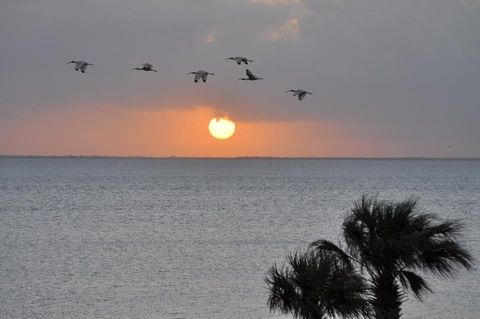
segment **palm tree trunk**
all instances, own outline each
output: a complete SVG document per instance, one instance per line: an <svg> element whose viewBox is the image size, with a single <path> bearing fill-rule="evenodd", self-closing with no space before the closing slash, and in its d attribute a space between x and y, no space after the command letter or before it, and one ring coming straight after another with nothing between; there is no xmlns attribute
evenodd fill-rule
<svg viewBox="0 0 480 319"><path fill-rule="evenodd" d="M401 311L400 307L401 303L401 299L400 290L393 276L390 272L386 274L382 274L375 282L373 291L374 293L373 305L375 312L375 319L399 319L401 316Z"/></svg>

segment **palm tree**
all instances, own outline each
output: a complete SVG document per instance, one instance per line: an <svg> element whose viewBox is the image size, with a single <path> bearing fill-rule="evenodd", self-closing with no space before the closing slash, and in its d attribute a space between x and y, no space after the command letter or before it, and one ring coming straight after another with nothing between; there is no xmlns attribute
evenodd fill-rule
<svg viewBox="0 0 480 319"><path fill-rule="evenodd" d="M271 311L277 310L283 313L292 313L296 318L311 319L322 319L328 316L341 316L345 318L358 318L358 316L367 316L371 311L365 295L367 287L360 276L351 268L346 265L333 254L326 251L317 252L310 250L304 253L297 252L287 257L288 266L278 268L275 264L268 272L265 280L269 290L268 304Z"/></svg>
<svg viewBox="0 0 480 319"><path fill-rule="evenodd" d="M381 319L396 319L401 317L401 305L407 292L411 290L420 301L425 293L432 292L430 287L425 280L417 271L426 271L444 277L451 277L456 271L458 267L471 268L473 259L467 250L457 241L463 226L458 221L450 220L439 222L434 215L416 213L416 201L411 199L399 202L380 201L375 198L364 195L360 200L355 203L351 212L346 218L343 224L343 235L345 242L345 249L327 240L319 240L310 245L318 252L330 252L342 259L344 263L352 267L357 266L360 270L368 275L372 297L371 302L376 318Z"/></svg>

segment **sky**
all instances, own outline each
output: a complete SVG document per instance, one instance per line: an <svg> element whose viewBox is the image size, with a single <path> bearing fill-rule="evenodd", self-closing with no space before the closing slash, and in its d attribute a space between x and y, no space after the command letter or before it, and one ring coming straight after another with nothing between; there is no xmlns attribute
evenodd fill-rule
<svg viewBox="0 0 480 319"><path fill-rule="evenodd" d="M242 156L329 157L480 157L480 0L74 0L0 0L0 155L68 155L230 157ZM215 116L229 116L236 124L236 132L229 140L216 140L208 132L208 122ZM244 75L245 67L224 59L231 56L244 56L255 60L248 67L263 80L253 82L236 80ZM214 73L206 83L194 83L187 73L201 69ZM93 63L85 75L77 72L66 62L80 59ZM304 89L314 93L300 102L285 92L290 89ZM130 71L145 62L154 64L159 73Z"/></svg>

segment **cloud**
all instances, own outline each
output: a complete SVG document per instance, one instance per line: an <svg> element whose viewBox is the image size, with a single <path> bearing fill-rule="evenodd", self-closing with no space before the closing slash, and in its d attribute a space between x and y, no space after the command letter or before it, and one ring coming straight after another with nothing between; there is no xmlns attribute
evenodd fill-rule
<svg viewBox="0 0 480 319"><path fill-rule="evenodd" d="M97 105L107 104L137 110L147 107L152 110L189 110L196 104L208 105L226 112L239 121L254 122L345 120L376 129L371 135L389 136L397 145L403 141L413 141L420 149L433 143L427 136L434 136L451 144L468 143L471 154L480 154L479 143L472 137L480 135L480 127L474 123L480 115L478 88L480 69L478 61L480 20L479 0L248 0L180 0L174 1L140 0L136 3L126 0L0 0L0 43L5 44L0 53L0 117L15 123L17 114L37 114L69 108L93 109ZM244 70L223 59L237 55L246 56L256 61L248 67L266 79L257 83L239 83L238 78L244 75ZM204 85L195 85L186 72L204 69L216 74ZM312 98L299 103L284 92L293 88L303 88L316 93ZM73 59L83 59L95 64L84 76L64 63ZM158 68L159 74L133 73L130 69L144 62L150 62Z"/></svg>
<svg viewBox="0 0 480 319"><path fill-rule="evenodd" d="M480 0L461 0L465 6L471 9L473 9L477 6L480 5Z"/></svg>
<svg viewBox="0 0 480 319"><path fill-rule="evenodd" d="M304 0L249 0L250 3L255 4L273 7L277 7L277 15L284 15L287 17L285 21L279 25L266 27L264 31L258 34L259 38L271 42L278 42L282 41L289 42L294 42L300 39L300 29L299 25L301 18L309 14L310 12L309 8L305 5Z"/></svg>
<svg viewBox="0 0 480 319"><path fill-rule="evenodd" d="M210 32L206 33L208 34L204 36L203 41L204 44L209 44L215 42L217 37L217 32L210 31Z"/></svg>
<svg viewBox="0 0 480 319"><path fill-rule="evenodd" d="M267 30L261 33L260 36L262 39L273 42L283 41L287 41L294 42L300 39L300 34L299 19L295 18L290 18L280 25L276 26L272 28L267 28Z"/></svg>
<svg viewBox="0 0 480 319"><path fill-rule="evenodd" d="M250 0L250 3L256 4L260 4L272 6L276 6L295 5L299 4L303 1L301 0Z"/></svg>

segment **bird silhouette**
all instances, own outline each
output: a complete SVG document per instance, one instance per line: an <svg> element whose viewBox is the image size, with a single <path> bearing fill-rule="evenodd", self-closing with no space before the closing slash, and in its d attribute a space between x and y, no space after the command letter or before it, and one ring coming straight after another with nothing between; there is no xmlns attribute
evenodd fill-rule
<svg viewBox="0 0 480 319"><path fill-rule="evenodd" d="M94 64L88 63L86 62L81 60L77 61L73 61L73 60L67 63L68 64L75 64L75 71L82 71L80 72L85 73L87 66L92 65Z"/></svg>
<svg viewBox="0 0 480 319"><path fill-rule="evenodd" d="M241 65L243 63L247 65L248 65L249 62L253 62L253 60L248 59L244 57L240 57L236 56L238 57L230 57L225 59L227 60L231 60L235 61L238 65Z"/></svg>
<svg viewBox="0 0 480 319"><path fill-rule="evenodd" d="M313 93L303 90L288 90L287 93L292 92L293 92L293 96L297 96L300 101L304 99L304 97L308 94L313 94Z"/></svg>
<svg viewBox="0 0 480 319"><path fill-rule="evenodd" d="M187 73L190 74L195 74L194 81L196 84L201 78L203 82L206 82L207 80L208 75L214 75L213 73L209 73L209 72L203 70L199 70L199 71Z"/></svg>
<svg viewBox="0 0 480 319"><path fill-rule="evenodd" d="M131 70L138 70L145 71L158 72L157 70L153 69L153 65L148 63L144 63L142 67L143 68L134 68Z"/></svg>
<svg viewBox="0 0 480 319"><path fill-rule="evenodd" d="M264 78L261 78L255 75L248 69L246 71L247 78L241 78L237 80L246 80L250 81L261 80Z"/></svg>

